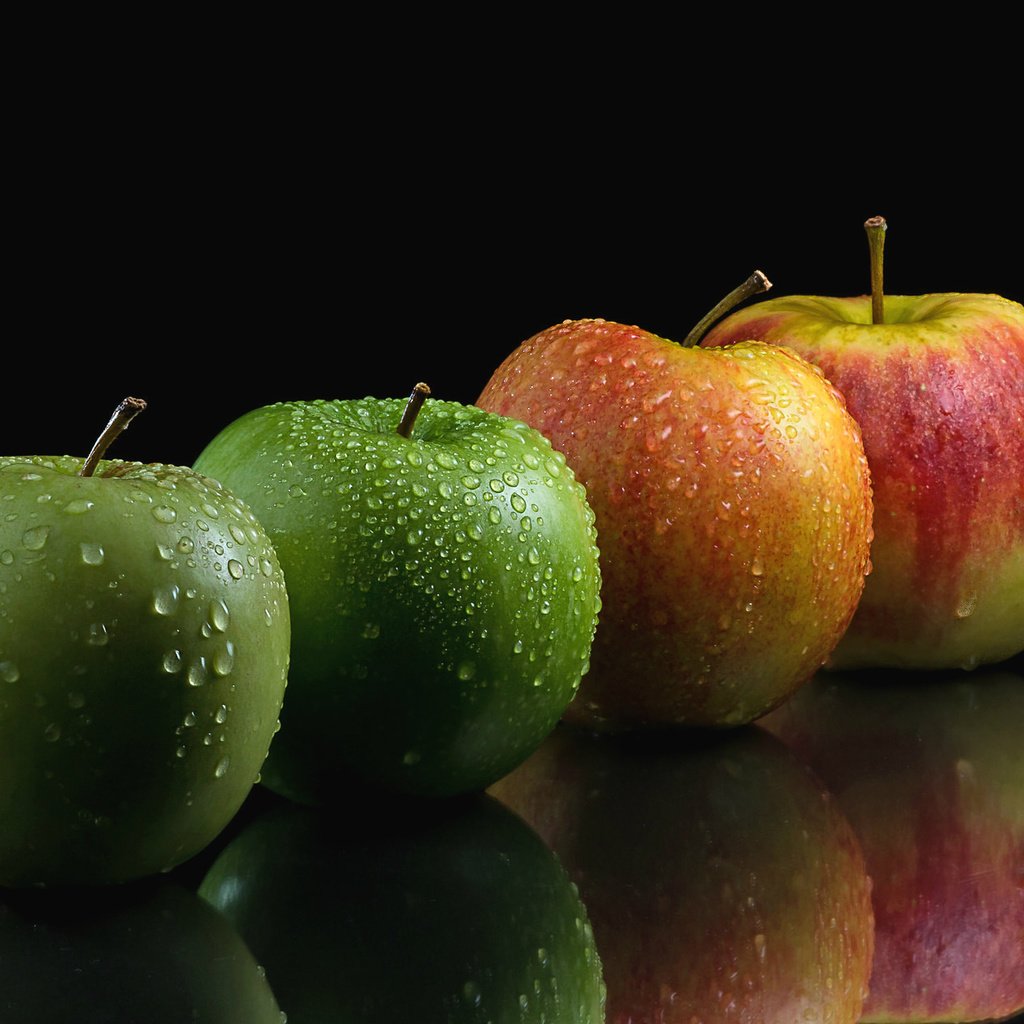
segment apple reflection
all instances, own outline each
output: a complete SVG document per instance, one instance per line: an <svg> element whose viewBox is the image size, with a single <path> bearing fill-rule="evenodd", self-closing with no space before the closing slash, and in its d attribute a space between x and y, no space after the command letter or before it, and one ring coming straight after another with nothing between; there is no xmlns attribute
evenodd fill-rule
<svg viewBox="0 0 1024 1024"><path fill-rule="evenodd" d="M602 1024L605 992L592 932L577 892L555 857L534 832L496 801L482 795L469 799L423 805L400 800L378 801L369 809L346 808L344 815L295 806L280 806L253 821L219 854L198 892L233 922L259 959L290 1024L351 1021L363 1024L541 1024Z"/></svg>
<svg viewBox="0 0 1024 1024"><path fill-rule="evenodd" d="M232 926L190 890L161 879L126 887L11 891L0 889L0 1020L42 1024L180 1024L281 1024L283 1017L262 971Z"/></svg>
<svg viewBox="0 0 1024 1024"><path fill-rule="evenodd" d="M1024 1008L1024 677L1017 671L971 674L916 675L907 673L822 674L763 722L810 764L834 793L859 836L872 880L877 947L864 1021L972 1021L1003 1018Z"/></svg>
<svg viewBox="0 0 1024 1024"><path fill-rule="evenodd" d="M536 828L564 862L589 911L608 986L608 1024L713 1024L726 1021L765 1024L851 1024L859 1018L873 952L869 885L861 852L852 830L825 789L782 743L755 726L713 736L671 735L594 736L563 725L526 763L490 790Z"/></svg>

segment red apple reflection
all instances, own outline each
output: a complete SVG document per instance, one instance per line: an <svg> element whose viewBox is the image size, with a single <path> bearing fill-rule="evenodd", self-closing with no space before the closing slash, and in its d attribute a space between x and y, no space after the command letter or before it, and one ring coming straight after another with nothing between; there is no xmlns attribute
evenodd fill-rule
<svg viewBox="0 0 1024 1024"><path fill-rule="evenodd" d="M873 946L869 885L857 839L828 793L782 744L755 726L712 739L663 736L593 736L564 725L526 763L490 790L519 813L549 842L573 878L588 909L605 972L608 1024L671 1024L851 1022L858 1020L866 988Z"/></svg>
<svg viewBox="0 0 1024 1024"><path fill-rule="evenodd" d="M1009 673L945 677L823 675L763 722L812 766L834 793L860 838L872 880L876 930L876 953L864 1021L972 1021L1003 1018L1024 1007L1024 677Z"/></svg>

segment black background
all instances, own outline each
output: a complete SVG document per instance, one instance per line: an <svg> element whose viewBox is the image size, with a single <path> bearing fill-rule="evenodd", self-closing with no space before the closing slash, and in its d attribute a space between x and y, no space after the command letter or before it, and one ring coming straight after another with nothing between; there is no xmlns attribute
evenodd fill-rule
<svg viewBox="0 0 1024 1024"><path fill-rule="evenodd" d="M518 94L514 68L500 89L487 91L467 68L423 61L392 96L337 63L280 70L251 58L237 75L211 79L184 65L137 81L97 67L48 96L44 118L26 111L9 151L7 320L0 453L84 455L120 397L135 393L151 404L109 454L125 459L190 464L217 430L250 408L279 400L406 395L417 380L428 381L436 397L472 403L500 361L526 337L562 319L589 316L625 321L676 339L753 268L763 268L780 294L858 295L869 288L863 220L878 213L889 219L886 290L896 293L980 291L1024 300L1019 241L1024 223L1010 139L979 120L950 119L941 133L901 124L893 136L850 124L861 112L806 118L779 107L734 112L693 96L682 81L656 114L639 89L619 96L606 79L590 78L553 93Z"/></svg>

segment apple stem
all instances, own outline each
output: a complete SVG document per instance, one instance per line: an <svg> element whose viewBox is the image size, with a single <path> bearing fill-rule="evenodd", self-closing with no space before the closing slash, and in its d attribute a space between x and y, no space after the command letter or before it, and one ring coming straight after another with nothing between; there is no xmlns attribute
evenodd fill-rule
<svg viewBox="0 0 1024 1024"><path fill-rule="evenodd" d="M110 444L122 433L135 416L146 408L146 402L142 399L130 396L125 398L119 403L106 426L95 442L78 474L82 477L91 477Z"/></svg>
<svg viewBox="0 0 1024 1024"><path fill-rule="evenodd" d="M878 216L869 218L864 225L868 237L871 271L872 324L878 324L884 323L883 260L883 253L887 224L885 218Z"/></svg>
<svg viewBox="0 0 1024 1024"><path fill-rule="evenodd" d="M754 295L767 291L773 286L762 271L756 270L743 283L728 294L703 317L689 333L682 343L683 347L695 347L711 326L733 308Z"/></svg>
<svg viewBox="0 0 1024 1024"><path fill-rule="evenodd" d="M432 392L427 384L420 382L414 386L397 428L397 433L403 437L409 438L416 419L426 399Z"/></svg>

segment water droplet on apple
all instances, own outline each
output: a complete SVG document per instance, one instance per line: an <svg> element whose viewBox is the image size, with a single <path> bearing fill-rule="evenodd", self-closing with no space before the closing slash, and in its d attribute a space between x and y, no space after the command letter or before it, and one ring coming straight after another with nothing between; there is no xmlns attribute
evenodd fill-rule
<svg viewBox="0 0 1024 1024"><path fill-rule="evenodd" d="M6 549L0 553L0 564L9 565L13 564L15 556L12 551Z"/></svg>
<svg viewBox="0 0 1024 1024"><path fill-rule="evenodd" d="M63 513L71 515L80 515L86 513L95 507L95 502L85 499L77 499L67 503L63 509Z"/></svg>
<svg viewBox="0 0 1024 1024"><path fill-rule="evenodd" d="M539 565L541 558L540 553L536 546L531 546L527 553L527 561L532 565Z"/></svg>
<svg viewBox="0 0 1024 1024"><path fill-rule="evenodd" d="M109 641L109 634L106 625L102 623L94 623L89 626L86 637L86 643L91 646L106 646Z"/></svg>
<svg viewBox="0 0 1024 1024"><path fill-rule="evenodd" d="M0 679L8 683L16 683L20 678L20 672L16 664L11 661L2 661L0 664Z"/></svg>
<svg viewBox="0 0 1024 1024"><path fill-rule="evenodd" d="M402 763L407 766L411 766L417 764L421 759L420 753L414 750L410 750L405 753L402 760Z"/></svg>
<svg viewBox="0 0 1024 1024"><path fill-rule="evenodd" d="M193 687L198 687L203 685L207 682L208 676L207 666L205 657L201 656L188 667L186 676L188 684Z"/></svg>
<svg viewBox="0 0 1024 1024"><path fill-rule="evenodd" d="M457 673L457 678L464 682L472 680L475 676L476 672L476 666L474 662L470 661L465 661L458 666Z"/></svg>
<svg viewBox="0 0 1024 1024"><path fill-rule="evenodd" d="M226 720L228 716L228 709L225 704L220 705L215 714L215 721L219 724L223 724Z"/></svg>
<svg viewBox="0 0 1024 1024"><path fill-rule="evenodd" d="M152 609L159 615L168 616L174 614L177 609L180 593L180 588L176 585L173 584L159 587L153 592Z"/></svg>
<svg viewBox="0 0 1024 1024"><path fill-rule="evenodd" d="M234 667L235 649L232 642L227 641L224 647L216 652L213 656L212 661L212 668L214 673L220 677L224 677L230 674Z"/></svg>
<svg viewBox="0 0 1024 1024"><path fill-rule="evenodd" d="M515 655L521 654L524 649L524 645L522 639L517 639L514 644L511 652Z"/></svg>
<svg viewBox="0 0 1024 1024"><path fill-rule="evenodd" d="M751 569L750 570L751 574L758 577L764 575L764 566L759 557L755 557L751 565Z"/></svg>
<svg viewBox="0 0 1024 1024"><path fill-rule="evenodd" d="M367 639L375 639L379 637L381 632L380 625L376 623L368 623L363 627L362 636Z"/></svg>
<svg viewBox="0 0 1024 1024"><path fill-rule="evenodd" d="M39 526L25 530L22 536L22 545L28 550L34 551L41 550L46 544L50 530L50 526Z"/></svg>
<svg viewBox="0 0 1024 1024"><path fill-rule="evenodd" d="M187 536L182 536L177 543L177 551L183 554L189 554L194 553L195 545L192 539Z"/></svg>
<svg viewBox="0 0 1024 1024"><path fill-rule="evenodd" d="M498 508L494 507L491 507L488 512L488 518L490 522L496 525L501 522L501 514Z"/></svg>
<svg viewBox="0 0 1024 1024"><path fill-rule="evenodd" d="M523 497L520 494L516 493L511 496L511 504L513 509L518 513L522 513L526 511L527 505Z"/></svg>
<svg viewBox="0 0 1024 1024"><path fill-rule="evenodd" d="M57 742L60 738L61 734L61 728L59 724L54 722L47 725L43 732L43 737L46 742L51 743Z"/></svg>
<svg viewBox="0 0 1024 1024"><path fill-rule="evenodd" d="M479 985L473 981L468 981L464 983L462 990L462 997L464 1002L471 1006L476 1007L480 1006L482 999L482 994Z"/></svg>
<svg viewBox="0 0 1024 1024"><path fill-rule="evenodd" d="M231 577L236 580L240 580L244 575L244 566L237 560L233 559L229 559L227 566L228 572Z"/></svg>
<svg viewBox="0 0 1024 1024"><path fill-rule="evenodd" d="M171 561L174 556L174 549L167 545L158 542L157 547L157 553L160 558L165 561Z"/></svg>
<svg viewBox="0 0 1024 1024"><path fill-rule="evenodd" d="M219 632L224 632L228 629L230 622L230 613L227 604L221 599L216 599L210 603L208 610L208 619L212 627Z"/></svg>
<svg viewBox="0 0 1024 1024"><path fill-rule="evenodd" d="M172 650L165 653L162 660L162 667L165 672L169 674L175 674L181 671L183 667L183 658L180 650Z"/></svg>
<svg viewBox="0 0 1024 1024"><path fill-rule="evenodd" d="M175 752L177 758L182 759L186 756L187 748L183 745L179 745Z"/></svg>
<svg viewBox="0 0 1024 1024"><path fill-rule="evenodd" d="M155 506L151 511L152 517L161 523L170 524L176 521L177 515L174 509L167 506Z"/></svg>
<svg viewBox="0 0 1024 1024"><path fill-rule="evenodd" d="M977 603L978 597L977 593L971 592L961 596L956 606L954 614L959 619L965 619L971 616L975 610Z"/></svg>
<svg viewBox="0 0 1024 1024"><path fill-rule="evenodd" d="M225 756L218 761L214 771L214 775L217 779L224 777L224 776L228 770L230 763L229 757Z"/></svg>

